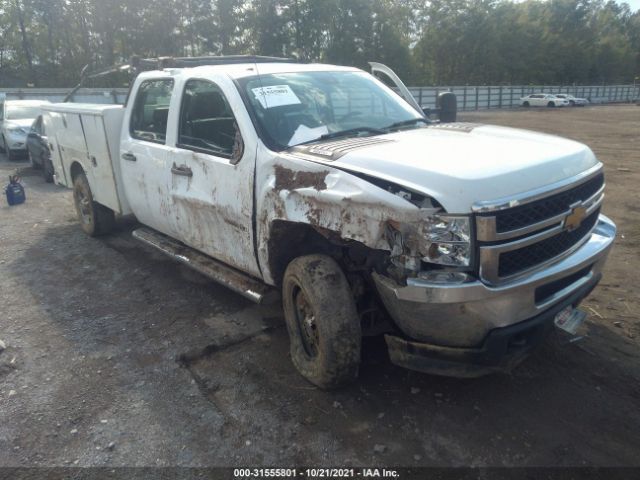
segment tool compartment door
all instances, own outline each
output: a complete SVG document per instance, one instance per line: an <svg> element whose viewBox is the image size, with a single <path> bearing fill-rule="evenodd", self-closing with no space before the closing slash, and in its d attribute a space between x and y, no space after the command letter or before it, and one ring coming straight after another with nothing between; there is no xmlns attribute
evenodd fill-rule
<svg viewBox="0 0 640 480"><path fill-rule="evenodd" d="M117 212L122 211L118 196L115 177L106 135L103 116L89 114L82 114L81 119L86 141L87 153L86 171L93 195L95 201Z"/></svg>

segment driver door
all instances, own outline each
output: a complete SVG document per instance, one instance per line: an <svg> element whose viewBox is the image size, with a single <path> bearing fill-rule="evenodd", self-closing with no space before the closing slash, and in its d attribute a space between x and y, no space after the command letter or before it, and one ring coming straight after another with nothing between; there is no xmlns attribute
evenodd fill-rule
<svg viewBox="0 0 640 480"><path fill-rule="evenodd" d="M247 273L260 276L254 247L253 206L254 173L256 157L257 140L245 107L234 84L227 76L209 76L205 79L197 78L183 79L179 87L181 99L174 146L170 155L172 162L169 190L175 210L174 227L183 242L188 245Z"/></svg>

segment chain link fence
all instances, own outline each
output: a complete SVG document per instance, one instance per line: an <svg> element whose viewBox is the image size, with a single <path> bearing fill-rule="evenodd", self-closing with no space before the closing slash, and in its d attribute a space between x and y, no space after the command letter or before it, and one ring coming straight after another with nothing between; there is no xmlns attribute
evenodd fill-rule
<svg viewBox="0 0 640 480"><path fill-rule="evenodd" d="M459 111L511 108L521 106L521 98L534 93L559 94L568 94L580 98L586 98L592 103L615 103L632 102L640 97L640 85L602 85L596 86L529 85L525 86L474 86L410 87L409 89L422 107L435 107L437 96L441 93L447 91L453 92L457 97L457 106Z"/></svg>

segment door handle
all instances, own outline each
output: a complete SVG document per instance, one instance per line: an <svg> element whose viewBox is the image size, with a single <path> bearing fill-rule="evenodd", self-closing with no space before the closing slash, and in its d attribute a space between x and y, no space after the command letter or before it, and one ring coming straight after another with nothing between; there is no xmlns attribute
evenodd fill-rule
<svg viewBox="0 0 640 480"><path fill-rule="evenodd" d="M137 159L135 155L131 153L127 152L121 155L122 160L133 161L135 162Z"/></svg>
<svg viewBox="0 0 640 480"><path fill-rule="evenodd" d="M191 169L188 166L184 165L176 166L175 162L171 168L171 172L176 175L186 176L191 178L193 174Z"/></svg>

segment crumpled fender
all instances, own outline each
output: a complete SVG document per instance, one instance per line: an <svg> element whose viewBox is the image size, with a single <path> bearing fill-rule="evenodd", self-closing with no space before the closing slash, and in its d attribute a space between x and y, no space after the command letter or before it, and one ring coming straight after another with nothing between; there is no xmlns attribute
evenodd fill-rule
<svg viewBox="0 0 640 480"><path fill-rule="evenodd" d="M276 154L261 146L258 153L259 164L256 173L256 229L258 258L265 282L271 284L275 283L269 268L268 242L273 221L281 220L304 224L334 232L344 239L357 241L373 249L392 250L385 236L387 225L416 224L421 219L421 209L404 199L347 172L322 164L299 158L291 154Z"/></svg>

